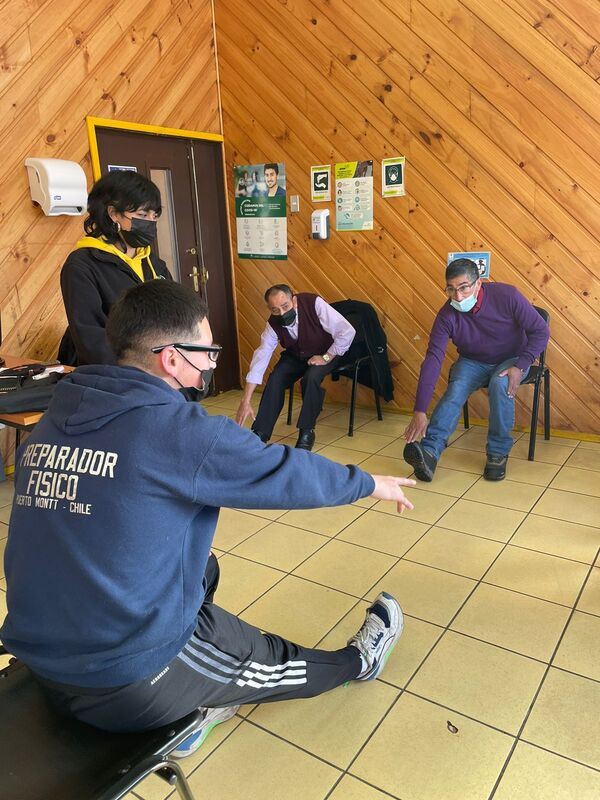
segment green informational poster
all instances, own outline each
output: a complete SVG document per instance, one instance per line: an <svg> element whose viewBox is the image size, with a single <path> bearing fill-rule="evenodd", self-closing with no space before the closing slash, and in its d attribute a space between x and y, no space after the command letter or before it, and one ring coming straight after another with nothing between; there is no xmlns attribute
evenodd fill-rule
<svg viewBox="0 0 600 800"><path fill-rule="evenodd" d="M401 156L399 157L384 159L382 162L382 196L385 197L405 196L404 176L405 162L405 157Z"/></svg>
<svg viewBox="0 0 600 800"><path fill-rule="evenodd" d="M234 177L238 258L281 260L287 259L287 233L285 169L283 163L268 163L262 164L234 166Z"/></svg>
<svg viewBox="0 0 600 800"><path fill-rule="evenodd" d="M373 160L366 161L343 162L335 165L336 231L373 230Z"/></svg>

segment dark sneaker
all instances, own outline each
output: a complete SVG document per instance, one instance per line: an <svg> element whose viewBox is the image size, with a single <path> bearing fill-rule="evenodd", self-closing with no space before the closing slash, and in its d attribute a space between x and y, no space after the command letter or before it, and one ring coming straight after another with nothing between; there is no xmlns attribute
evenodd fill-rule
<svg viewBox="0 0 600 800"><path fill-rule="evenodd" d="M492 481L498 481L504 479L506 474L506 468L508 456L504 456L488 454L486 464L483 475L484 479Z"/></svg>
<svg viewBox="0 0 600 800"><path fill-rule="evenodd" d="M229 707L207 708L204 718L197 730L186 739L174 750L169 755L175 758L184 758L193 753L201 746L212 729L216 725L229 719L236 714L240 706L238 705Z"/></svg>
<svg viewBox="0 0 600 800"><path fill-rule="evenodd" d="M306 450L311 451L315 441L315 433L314 429L300 429L298 438L297 442L295 446L298 449L302 449Z"/></svg>
<svg viewBox="0 0 600 800"><path fill-rule="evenodd" d="M402 632L404 623L402 611L397 601L386 592L382 592L367 611L366 617L362 627L347 643L359 650L364 667L356 680L373 680L378 677Z"/></svg>
<svg viewBox="0 0 600 800"><path fill-rule="evenodd" d="M251 428L252 432L264 443L266 444L269 440L270 436L265 434L260 431L253 428Z"/></svg>
<svg viewBox="0 0 600 800"><path fill-rule="evenodd" d="M427 482L431 482L437 465L437 460L434 455L425 450L419 442L413 442L405 445L403 453L403 457L406 462L414 468L415 475L418 480Z"/></svg>

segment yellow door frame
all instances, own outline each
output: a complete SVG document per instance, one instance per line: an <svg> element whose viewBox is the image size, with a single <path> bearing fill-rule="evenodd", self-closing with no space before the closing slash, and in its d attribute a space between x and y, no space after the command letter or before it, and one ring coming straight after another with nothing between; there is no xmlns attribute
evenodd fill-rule
<svg viewBox="0 0 600 800"><path fill-rule="evenodd" d="M181 138L205 140L224 143L224 137L218 134L166 127L88 116L86 120L90 150L92 171L94 182L101 177L101 172L96 132L96 128L108 128L131 132L137 132L156 135Z"/></svg>

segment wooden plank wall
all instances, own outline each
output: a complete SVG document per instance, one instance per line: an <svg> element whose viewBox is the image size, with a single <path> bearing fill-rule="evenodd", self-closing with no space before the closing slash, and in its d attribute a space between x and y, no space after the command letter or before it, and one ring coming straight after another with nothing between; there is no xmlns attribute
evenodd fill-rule
<svg viewBox="0 0 600 800"><path fill-rule="evenodd" d="M211 0L4 0L0 5L0 301L4 352L43 359L54 357L66 323L59 286L59 271L65 257L82 234L83 217L47 218L31 203L24 160L29 156L62 158L77 161L83 166L91 186L91 172L85 117L89 115L221 134Z"/></svg>
<svg viewBox="0 0 600 800"><path fill-rule="evenodd" d="M550 310L552 338L548 356L553 375L552 427L600 434L600 48L600 4L593 0L262 0L216 0L218 58L228 164L285 161L289 193L300 194L302 212L288 217L289 258L287 262L236 261L236 278L243 374L264 324L263 290L272 283L286 281L298 290L316 291L331 300L352 297L373 302L385 324L395 368L396 406L411 409L419 370L433 318L445 299L441 290L446 253L455 250L491 249L493 279L514 284L532 301ZM375 159L375 231L333 234L327 243L310 240L309 165L357 159ZM383 201L379 195L381 158L405 154L407 197ZM523 389L518 404L518 423L528 423L531 391ZM473 416L485 417L485 398L475 398Z"/></svg>

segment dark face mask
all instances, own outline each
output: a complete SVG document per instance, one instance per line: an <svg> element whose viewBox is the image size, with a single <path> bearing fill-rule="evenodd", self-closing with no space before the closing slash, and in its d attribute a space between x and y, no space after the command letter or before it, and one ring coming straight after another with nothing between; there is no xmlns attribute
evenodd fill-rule
<svg viewBox="0 0 600 800"><path fill-rule="evenodd" d="M189 402L198 402L209 394L212 381L213 369L201 371L203 382L202 388L192 387L182 387L178 390L185 398Z"/></svg>
<svg viewBox="0 0 600 800"><path fill-rule="evenodd" d="M131 221L132 225L130 230L125 230L121 227L120 234L125 243L130 247L147 247L153 242L157 234L157 224L156 220L140 219L132 216Z"/></svg>
<svg viewBox="0 0 600 800"><path fill-rule="evenodd" d="M271 315L270 322L277 324L275 325L291 326L295 322L297 314L296 310L293 308L283 314L279 315Z"/></svg>

